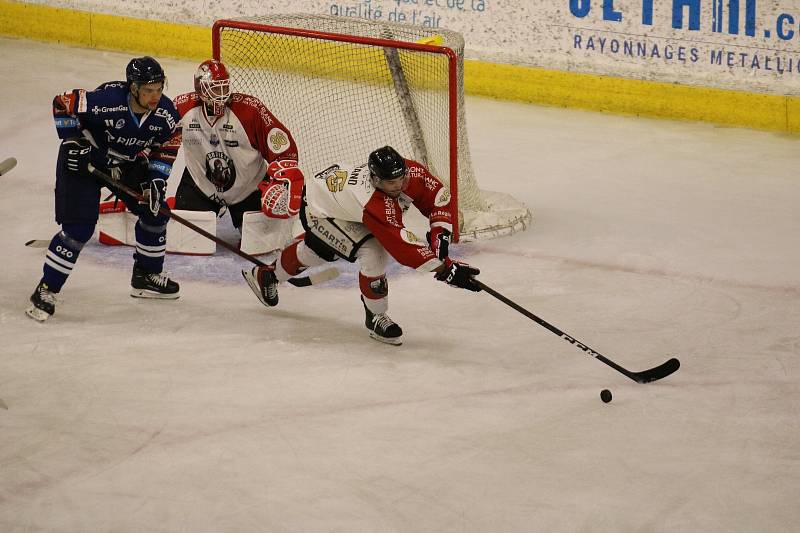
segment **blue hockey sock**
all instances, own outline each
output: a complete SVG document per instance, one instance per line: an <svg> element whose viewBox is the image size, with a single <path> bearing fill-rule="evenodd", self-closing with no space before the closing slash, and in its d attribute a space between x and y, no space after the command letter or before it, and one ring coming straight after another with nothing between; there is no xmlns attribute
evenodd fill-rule
<svg viewBox="0 0 800 533"><path fill-rule="evenodd" d="M52 238L45 257L42 281L47 285L49 290L56 293L60 291L73 269L84 244L90 239L94 231L94 225L73 225L63 225L62 230Z"/></svg>
<svg viewBox="0 0 800 533"><path fill-rule="evenodd" d="M152 225L146 224L140 219L135 226L136 246L134 257L136 265L148 272L157 273L162 272L165 253L166 251L166 222L162 225Z"/></svg>

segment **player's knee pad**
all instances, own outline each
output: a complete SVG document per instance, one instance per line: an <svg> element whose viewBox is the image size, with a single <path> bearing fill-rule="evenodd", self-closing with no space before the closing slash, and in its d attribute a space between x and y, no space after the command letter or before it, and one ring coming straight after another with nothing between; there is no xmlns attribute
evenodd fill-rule
<svg viewBox="0 0 800 533"><path fill-rule="evenodd" d="M61 237L64 242L74 248L81 249L85 243L89 241L93 234L95 229L95 224L80 224L70 223L68 224L63 224L62 227Z"/></svg>
<svg viewBox="0 0 800 533"><path fill-rule="evenodd" d="M158 227L163 226L166 230L166 225L169 220L169 216L160 211L155 215L147 208L142 208L140 207L137 213L139 220L147 226L152 227Z"/></svg>
<svg viewBox="0 0 800 533"><path fill-rule="evenodd" d="M139 235L143 233L145 234L162 235L166 233L168 219L161 221L152 221L156 223L151 223L144 218L146 217L140 217L135 227L135 231L138 240Z"/></svg>
<svg viewBox="0 0 800 533"><path fill-rule="evenodd" d="M360 270L365 276L372 277L382 276L385 272L388 264L388 254L383 246L378 240L373 238L367 241L359 247L356 253L356 257L360 266Z"/></svg>

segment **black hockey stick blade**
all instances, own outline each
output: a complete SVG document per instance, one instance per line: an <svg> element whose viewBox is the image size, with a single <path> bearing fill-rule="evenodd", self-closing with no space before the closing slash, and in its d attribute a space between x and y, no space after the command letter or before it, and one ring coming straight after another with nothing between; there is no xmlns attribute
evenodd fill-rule
<svg viewBox="0 0 800 533"><path fill-rule="evenodd" d="M629 372L626 375L637 382L643 384L659 380L668 376L677 371L680 367L680 361L676 358L672 358L658 366L641 372Z"/></svg>
<svg viewBox="0 0 800 533"><path fill-rule="evenodd" d="M12 169L17 165L17 161L14 157L10 157L0 162L0 176L4 175Z"/></svg>
<svg viewBox="0 0 800 533"><path fill-rule="evenodd" d="M31 239L33 240L26 241L25 244L26 247L41 248L45 248L49 246L51 240L37 239Z"/></svg>

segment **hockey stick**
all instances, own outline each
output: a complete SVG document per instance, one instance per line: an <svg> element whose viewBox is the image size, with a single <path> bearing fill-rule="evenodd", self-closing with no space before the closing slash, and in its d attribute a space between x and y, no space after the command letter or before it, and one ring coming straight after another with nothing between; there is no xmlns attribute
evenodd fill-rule
<svg viewBox="0 0 800 533"><path fill-rule="evenodd" d="M17 161L14 157L10 157L0 162L0 176L1 176L7 173L11 170L17 165Z"/></svg>
<svg viewBox="0 0 800 533"><path fill-rule="evenodd" d="M255 257L242 251L237 247L217 237L164 207L159 207L159 213L165 215L245 259L259 266L266 267L267 265ZM324 282L338 277L339 270L333 267L309 275L295 278L290 278L287 282L299 287L303 287ZM126 193L141 202L145 200L143 196L132 189L89 164L88 168L91 173L104 181L111 187ZM33 247L37 241L33 240L25 244Z"/></svg>
<svg viewBox="0 0 800 533"><path fill-rule="evenodd" d="M572 337L509 299L475 278L474 283L492 296L529 318L558 336L631 379L642 384L659 380L665 378L679 369L680 363L677 358L672 358L658 366L639 372L630 371L619 365L583 343Z"/></svg>

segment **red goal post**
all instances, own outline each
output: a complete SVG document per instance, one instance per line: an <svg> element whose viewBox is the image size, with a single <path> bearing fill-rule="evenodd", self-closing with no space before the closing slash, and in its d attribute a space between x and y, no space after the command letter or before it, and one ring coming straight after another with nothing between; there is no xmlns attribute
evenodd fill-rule
<svg viewBox="0 0 800 533"><path fill-rule="evenodd" d="M455 32L394 23L330 16L293 14L216 21L213 27L213 57L224 62L231 74L233 90L257 96L291 130L300 151L300 166L308 177L336 162L360 163L372 150L389 143L405 156L423 163L449 188L452 197L455 240L467 241L504 235L526 228L532 219L529 209L506 194L480 191L475 180L467 141L463 89L463 38Z"/></svg>

